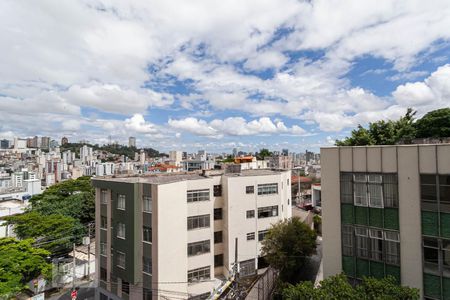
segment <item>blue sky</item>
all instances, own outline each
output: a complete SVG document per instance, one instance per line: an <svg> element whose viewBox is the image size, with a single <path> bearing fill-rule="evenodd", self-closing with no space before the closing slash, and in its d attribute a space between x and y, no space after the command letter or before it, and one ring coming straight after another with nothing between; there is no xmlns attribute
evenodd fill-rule
<svg viewBox="0 0 450 300"><path fill-rule="evenodd" d="M50 1L22 2L9 0L0 3L0 23L3 29L0 33L0 119L0 139L48 134L57 140L66 135L71 141L88 140L94 143L107 143L108 137L125 144L129 136L137 136L138 146L150 146L163 151L175 149L187 151L205 149L211 152L227 152L236 147L245 151L254 151L264 147L276 150L287 148L295 152L320 149L347 135L357 125L380 119L399 118L410 106L418 111L419 116L430 110L450 106L450 2L445 0L428 3L424 1L282 0L215 1L211 0L179 1L124 1L114 0L76 1Z"/></svg>

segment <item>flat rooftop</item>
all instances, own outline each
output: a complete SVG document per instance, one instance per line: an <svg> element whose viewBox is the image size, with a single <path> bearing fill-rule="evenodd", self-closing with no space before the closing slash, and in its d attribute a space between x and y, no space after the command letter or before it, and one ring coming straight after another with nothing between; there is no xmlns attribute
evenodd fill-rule
<svg viewBox="0 0 450 300"><path fill-rule="evenodd" d="M133 183L165 184L170 183L181 181L192 180L200 180L205 179L216 176L236 177L257 176L262 176L275 175L283 173L289 170L261 169L250 169L248 170L243 170L239 173L227 173L223 170L216 170L206 171L204 176L201 172L174 173L164 174L152 174L136 176L111 176L95 177L91 179L94 181L101 181Z"/></svg>

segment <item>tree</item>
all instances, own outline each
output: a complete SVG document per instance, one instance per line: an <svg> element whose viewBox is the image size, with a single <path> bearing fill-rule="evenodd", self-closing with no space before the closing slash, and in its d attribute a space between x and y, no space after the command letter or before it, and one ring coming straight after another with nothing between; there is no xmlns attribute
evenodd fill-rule
<svg viewBox="0 0 450 300"><path fill-rule="evenodd" d="M79 242L82 237L86 234L86 230L76 219L58 214L43 215L37 212L28 212L20 215L10 216L5 218L8 224L14 226L14 231L19 239L32 239L36 240L36 245L51 252L54 255L69 252L73 242Z"/></svg>
<svg viewBox="0 0 450 300"><path fill-rule="evenodd" d="M450 137L450 108L444 108L429 112L416 122L415 126L417 130L417 137L420 138L435 137L433 138L444 137Z"/></svg>
<svg viewBox="0 0 450 300"><path fill-rule="evenodd" d="M264 160L265 156L266 157L272 156L272 151L271 153L268 149L264 148L262 149L260 149L259 153L256 154L258 160Z"/></svg>
<svg viewBox="0 0 450 300"><path fill-rule="evenodd" d="M406 114L398 120L395 121L391 120L386 121L382 120L375 122L369 124L368 129L358 125L357 129L353 130L350 137L348 137L341 141L337 140L336 143L337 146L352 146L375 145L392 145L399 142L410 143L415 136L414 117L416 113L409 107Z"/></svg>
<svg viewBox="0 0 450 300"><path fill-rule="evenodd" d="M295 285L290 284L282 290L282 299L287 300L304 300L302 299L315 300L373 300L383 299L390 300L412 300L419 299L419 290L417 289L398 285L395 278L391 276L382 279L370 278L363 278L362 282L354 288L349 284L346 276L343 274L330 277L322 281L319 286L315 288L312 283L308 281L299 283Z"/></svg>
<svg viewBox="0 0 450 300"><path fill-rule="evenodd" d="M40 276L46 278L50 278L51 274L51 265L46 259L50 253L46 250L32 247L33 241L29 239L20 241L12 238L0 238L0 299L8 299L25 288L27 283L31 280Z"/></svg>
<svg viewBox="0 0 450 300"><path fill-rule="evenodd" d="M280 277L281 281L294 282L301 276L301 269L305 264L310 256L316 253L316 241L317 235L309 226L305 224L296 216L288 220L280 221L271 227L262 242L262 253L268 263L273 267L280 271Z"/></svg>

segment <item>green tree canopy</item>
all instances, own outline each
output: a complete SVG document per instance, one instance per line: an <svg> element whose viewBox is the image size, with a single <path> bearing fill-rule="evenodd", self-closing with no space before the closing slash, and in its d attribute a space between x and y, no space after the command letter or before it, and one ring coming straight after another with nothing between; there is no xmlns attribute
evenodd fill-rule
<svg viewBox="0 0 450 300"><path fill-rule="evenodd" d="M288 284L288 286L282 290L282 300L289 300L349 300L414 300L419 299L419 290L417 289L398 285L394 277L387 277L382 279L370 278L364 278L362 283L353 288L349 283L345 275L342 274L330 277L322 281L319 286L315 288L312 283L308 281L299 283L295 285Z"/></svg>
<svg viewBox="0 0 450 300"><path fill-rule="evenodd" d="M417 137L420 138L435 137L433 138L444 137L450 137L450 108L444 108L429 112L416 122L415 126L417 130Z"/></svg>
<svg viewBox="0 0 450 300"><path fill-rule="evenodd" d="M296 216L288 220L280 221L272 226L262 242L262 254L270 265L280 271L280 280L290 282L296 282L300 275L300 271L307 261L310 256L316 253L316 234L309 226L305 224Z"/></svg>
<svg viewBox="0 0 450 300"><path fill-rule="evenodd" d="M266 157L272 156L272 152L265 148L261 149L260 150L256 155L258 160L264 160L265 156Z"/></svg>
<svg viewBox="0 0 450 300"><path fill-rule="evenodd" d="M40 276L47 278L50 278L51 274L51 264L47 262L46 258L50 254L47 250L35 248L32 245L34 241L29 239L20 241L12 238L2 238L0 241L0 299L8 299L15 294L24 289L29 281Z"/></svg>

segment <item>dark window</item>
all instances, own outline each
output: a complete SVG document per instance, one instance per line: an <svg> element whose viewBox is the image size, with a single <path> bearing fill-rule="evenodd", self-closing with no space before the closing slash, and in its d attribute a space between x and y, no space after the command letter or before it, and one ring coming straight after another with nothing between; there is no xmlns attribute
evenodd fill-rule
<svg viewBox="0 0 450 300"><path fill-rule="evenodd" d="M224 242L223 241L223 238L222 231L217 231L215 232L214 233L214 242L215 244L220 243Z"/></svg>
<svg viewBox="0 0 450 300"><path fill-rule="evenodd" d="M101 221L100 228L103 229L107 229L107 217L103 216L101 216Z"/></svg>
<svg viewBox="0 0 450 300"><path fill-rule="evenodd" d="M101 293L100 294L100 300L108 300L108 296Z"/></svg>
<svg viewBox="0 0 450 300"><path fill-rule="evenodd" d="M214 211L214 220L221 220L222 218L222 208L215 208Z"/></svg>
<svg viewBox="0 0 450 300"><path fill-rule="evenodd" d="M439 189L440 207L440 211L443 212L450 213L450 175L440 175L439 178Z"/></svg>
<svg viewBox="0 0 450 300"><path fill-rule="evenodd" d="M253 194L254 192L254 186L246 186L246 194Z"/></svg>
<svg viewBox="0 0 450 300"><path fill-rule="evenodd" d="M210 252L210 240L204 240L204 241L189 243L187 247L188 252L188 256L192 256L199 255Z"/></svg>
<svg viewBox="0 0 450 300"><path fill-rule="evenodd" d="M152 300L152 291L151 289L143 288L143 300Z"/></svg>
<svg viewBox="0 0 450 300"><path fill-rule="evenodd" d="M222 185L214 185L213 192L214 190L214 195L215 197L219 197L222 196Z"/></svg>
<svg viewBox="0 0 450 300"><path fill-rule="evenodd" d="M278 216L278 206L267 206L269 207L264 207L258 208L258 218L266 218L271 217Z"/></svg>
<svg viewBox="0 0 450 300"><path fill-rule="evenodd" d="M210 215L201 215L197 216L187 217L187 226L188 230L191 230L201 228L209 228L210 226Z"/></svg>
<svg viewBox="0 0 450 300"><path fill-rule="evenodd" d="M267 233L268 233L268 230L261 230L263 231L258 231L258 241L262 241Z"/></svg>
<svg viewBox="0 0 450 300"><path fill-rule="evenodd" d="M211 276L210 273L210 266L206 266L206 267L199 268L191 270L188 270L188 282L194 282L204 280L209 280Z"/></svg>
<svg viewBox="0 0 450 300"><path fill-rule="evenodd" d="M257 272L256 271L255 259L249 259L251 260L241 261L239 264L239 275L243 277L253 275Z"/></svg>
<svg viewBox="0 0 450 300"><path fill-rule="evenodd" d="M223 254L217 254L219 255L214 255L214 267L219 267L223 266Z"/></svg>
<svg viewBox="0 0 450 300"><path fill-rule="evenodd" d="M395 174L383 174L383 191L384 203L384 207L390 207L397 208L398 206L398 192L397 175Z"/></svg>
<svg viewBox="0 0 450 300"><path fill-rule="evenodd" d="M100 280L105 281L107 281L107 270L105 268L101 267L100 268Z"/></svg>
<svg viewBox="0 0 450 300"><path fill-rule="evenodd" d="M353 177L352 173L341 173L340 176L340 194L341 192L340 198L342 203L349 203L353 204Z"/></svg>
<svg viewBox="0 0 450 300"><path fill-rule="evenodd" d="M349 256L353 256L354 238L353 230L354 232L354 230L352 226L344 225L342 225L342 235L343 255Z"/></svg>
<svg viewBox="0 0 450 300"><path fill-rule="evenodd" d="M152 262L151 258L147 257L144 256L143 259L143 272L148 274L152 274Z"/></svg>
<svg viewBox="0 0 450 300"><path fill-rule="evenodd" d="M247 233L246 237L247 235L247 241L255 240L255 233L253 232L249 233Z"/></svg>
<svg viewBox="0 0 450 300"><path fill-rule="evenodd" d="M130 289L130 285L129 282L122 280L122 293L129 294Z"/></svg>
<svg viewBox="0 0 450 300"><path fill-rule="evenodd" d="M205 201L209 201L210 199L210 190L208 189L204 189L200 190L191 190L187 191L187 203L192 202Z"/></svg>
<svg viewBox="0 0 450 300"><path fill-rule="evenodd" d="M437 177L436 175L432 175L422 174L420 175L421 187L421 197L422 209L428 211L436 211L438 210L437 187L436 181Z"/></svg>
<svg viewBox="0 0 450 300"><path fill-rule="evenodd" d="M247 210L246 213L246 217L247 219L252 218L256 217L255 216L255 211L253 210Z"/></svg>
<svg viewBox="0 0 450 300"><path fill-rule="evenodd" d="M278 184L276 183L272 183L268 184L259 184L258 187L258 195L263 195L278 194Z"/></svg>
<svg viewBox="0 0 450 300"><path fill-rule="evenodd" d="M439 272L439 243L437 239L431 238L424 238L423 241L424 269L427 273L431 273L438 274Z"/></svg>
<svg viewBox="0 0 450 300"><path fill-rule="evenodd" d="M143 226L143 241L148 242L152 242L152 228L147 226Z"/></svg>

